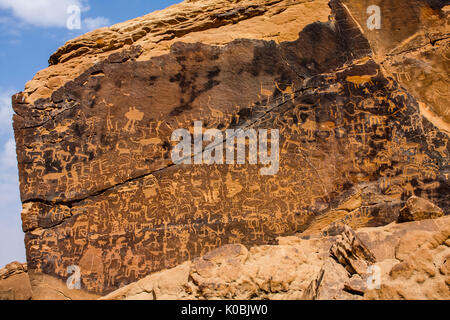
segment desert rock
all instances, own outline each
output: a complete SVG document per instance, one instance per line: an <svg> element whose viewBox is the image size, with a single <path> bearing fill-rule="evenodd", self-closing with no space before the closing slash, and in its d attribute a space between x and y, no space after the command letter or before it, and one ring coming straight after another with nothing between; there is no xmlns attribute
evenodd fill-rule
<svg viewBox="0 0 450 320"><path fill-rule="evenodd" d="M23 264L18 262L12 262L4 267L3 269L0 269L0 300L29 300L32 296L31 287L29 279L27 272L27 263Z"/></svg>
<svg viewBox="0 0 450 320"><path fill-rule="evenodd" d="M278 239L279 244L253 247L249 250L240 245L228 245L214 250L205 256L172 269L153 274L137 282L113 292L101 299L282 299L349 299L353 300L370 299L450 299L450 287L448 279L450 248L447 243L450 237L450 217L446 216L435 220L426 220L399 224L393 223L384 227L366 228L356 230L346 229L344 233L336 237L318 237L302 240L302 233L294 237L283 237ZM349 246L347 255L365 257L367 264L366 269L358 269L359 275L347 269L348 261L334 259L335 251L332 247L349 238L350 233L355 245ZM392 248L391 252L381 252L387 248ZM365 254L360 253L363 247Z"/></svg>
<svg viewBox="0 0 450 320"><path fill-rule="evenodd" d="M13 97L14 121L28 267L34 298L95 298L167 269L180 268L174 283L146 280L152 294L161 297L303 297L312 280L316 279L307 296L316 298L349 295L361 297L364 266L373 262L369 250L376 258L378 248L364 248L347 228L381 227L396 221L405 202L413 195L428 199L449 214L449 153L445 95L448 90L448 13L443 1L375 1L382 9L383 21L393 22L378 30L366 28L367 8L373 1L347 0L249 1L203 0L186 2L109 28L98 29L68 42L50 57L50 64ZM276 175L261 175L264 165L246 163L193 165L173 163L171 156L176 144L171 134L181 127L194 134L194 121L202 121L204 129L277 130L279 134L279 160ZM312 251L308 258L294 246L270 247L278 238L303 233L303 237L319 236L329 240L294 238ZM344 288L333 284L334 292L323 292L323 283L342 283L328 274L337 268L352 272ZM237 273L252 256L268 261L262 267ZM323 260L330 260L331 237L340 237L334 255L342 264L323 265ZM66 281L78 270L82 290L67 290ZM223 255L232 260L222 267L215 262ZM311 267L298 267L298 259L312 262ZM276 268L285 268L280 277L272 275ZM258 274L255 279L248 278L245 272ZM268 259L267 250L279 259ZM192 267L192 279L184 277ZM192 288L180 291L180 285Z"/></svg>
<svg viewBox="0 0 450 320"><path fill-rule="evenodd" d="M431 219L440 217L444 214L442 209L425 199L419 197L413 196L406 201L405 206L400 211L399 222L413 221L417 221L427 219Z"/></svg>

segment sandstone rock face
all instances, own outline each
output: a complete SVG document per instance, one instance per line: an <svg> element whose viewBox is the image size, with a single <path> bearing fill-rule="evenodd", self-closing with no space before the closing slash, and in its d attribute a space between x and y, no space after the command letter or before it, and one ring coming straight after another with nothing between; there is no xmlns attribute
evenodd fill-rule
<svg viewBox="0 0 450 320"><path fill-rule="evenodd" d="M32 103L38 99L50 97L53 91L61 87L67 82L74 79L96 63L106 58L113 52L117 52L132 45L140 45L144 49L142 55L137 59L144 61L151 57L169 53L171 45L178 41L193 43L200 42L213 45L223 45L240 38L271 40L279 42L297 40L299 31L309 24L318 21L327 22L329 14L328 0L274 0L270 1L258 0L241 0L237 2L228 0L208 0L194 1L190 0L170 7L162 11L154 12L139 18L115 25L110 28L102 28L72 40L68 42L49 58L50 67L39 72L31 81L27 83L23 94L28 103Z"/></svg>
<svg viewBox="0 0 450 320"><path fill-rule="evenodd" d="M7 265L2 269L0 269L0 300L27 300L31 299L32 295L30 281L27 272L27 264L23 264L18 262L14 262Z"/></svg>
<svg viewBox="0 0 450 320"><path fill-rule="evenodd" d="M254 247L248 250L243 245L227 245L214 250L202 257L185 263L175 268L157 273L116 291L102 298L107 300L190 299L350 299L354 300L367 299L450 299L449 269L450 249L450 216L434 220L428 220L398 224L394 223L384 227L358 229L356 232L348 228L338 237L316 237L305 239L302 234L278 239L280 245L269 245ZM336 248L346 247L345 256L359 257L357 259L335 259ZM353 264L358 260L358 268Z"/></svg>
<svg viewBox="0 0 450 320"><path fill-rule="evenodd" d="M357 22L360 29L371 44L375 60L402 86L420 102L421 113L425 115L437 126L448 134L450 133L450 115L448 111L448 104L450 88L449 81L449 46L450 28L449 11L450 7L448 1L442 0L363 0L359 1L351 0L343 0L342 2ZM372 5L380 7L381 24L380 29L369 30L367 9Z"/></svg>
<svg viewBox="0 0 450 320"><path fill-rule="evenodd" d="M37 74L24 91L13 96L14 119L28 265L35 298L95 296L106 294L155 272L191 261L179 269L194 268L201 297L230 296L207 287L221 271L209 268L216 263L206 255L213 249L228 244L235 258L229 268L238 268L248 254L243 248L272 243L277 237L296 234L336 236L347 230L335 254L348 264L318 264L312 270L301 270L314 276L323 271L306 295L312 280L296 280L294 265L291 282L298 287L292 297L340 296L360 292L362 261L373 262L368 254L349 256L347 242L358 243L345 225L355 228L381 226L396 221L406 200L414 194L438 204L447 215L449 207L449 151L443 94L448 84L448 45L448 15L443 1L393 1L381 6L386 20L394 24L375 31L365 28L369 1L351 0L315 1L186 1L169 9L108 28L97 30L67 43L50 58L51 67ZM260 175L261 164L205 165L174 164L170 155L176 143L170 138L174 130L185 127L193 133L193 123L201 120L205 129L279 129L279 169L276 175ZM249 283L250 292L276 294L286 285L277 280L264 281L275 265L268 263L258 288ZM354 272L346 290L322 293L323 283L338 283L350 265ZM310 248L322 247L315 259L330 260L328 241L310 240ZM75 266L80 273L81 290L63 290ZM397 70L403 61L411 78L413 72L424 72L419 82L411 83ZM407 4L412 21L401 25ZM248 292L238 288L234 297L247 297ZM432 43L423 43L432 32ZM336 278L328 275L336 269Z"/></svg>

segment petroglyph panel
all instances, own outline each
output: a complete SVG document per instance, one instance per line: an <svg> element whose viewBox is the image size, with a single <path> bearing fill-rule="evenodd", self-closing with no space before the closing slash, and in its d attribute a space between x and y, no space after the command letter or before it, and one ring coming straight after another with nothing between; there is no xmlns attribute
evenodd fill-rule
<svg viewBox="0 0 450 320"><path fill-rule="evenodd" d="M72 204L70 217L57 228L27 235L31 266L46 273L65 276L67 266L85 261L99 260L95 263L81 263L95 268L82 269L84 285L89 291L104 292L140 278L153 271L164 269L204 254L214 248L229 243L243 243L247 245L270 242L280 235L291 234L305 229L313 217L327 209L332 198L352 186L369 181L376 181L382 193L396 200L405 200L414 193L434 200L444 208L448 208L448 198L441 196L448 192L448 181L445 175L448 164L448 149L443 150L444 158L436 149L447 144L447 138L419 115L417 103L391 79L384 78L376 64L371 59L362 64L350 67L332 76L320 76L304 84L315 88L291 94L278 91L271 97L278 104L271 111L251 124L252 128L272 128L280 130L280 172L274 176L260 176L258 165L191 165L174 166L126 183L101 194ZM379 224L372 212L362 208L358 216L350 217L362 225L370 225L371 220Z"/></svg>
<svg viewBox="0 0 450 320"><path fill-rule="evenodd" d="M27 260L30 269L66 281L68 265L80 266L83 289L100 295L154 272L202 255L219 246L230 243L254 244L271 243L279 236L292 234L307 229L312 220L331 209L338 198L351 188L372 184L380 195L396 203L404 201L413 194L430 199L447 211L449 207L449 155L448 136L421 115L418 102L391 77L386 76L372 57L369 44L341 6L334 1L334 23L316 23L304 28L297 41L280 43L252 40L237 40L223 47L176 43L169 54L144 61L135 61L141 53L140 47L132 47L101 62L54 93L51 99L37 101L33 106L27 105L19 93L14 99L16 136L22 199L24 203L23 226L26 232ZM193 122L200 119L206 128L278 129L280 133L280 169L275 176L260 175L260 165L173 165L169 154L176 143L170 140L173 130L183 127L193 132ZM383 208L373 207L369 201L352 215L344 214L344 221L353 226L372 226L390 223L394 218Z"/></svg>
<svg viewBox="0 0 450 320"><path fill-rule="evenodd" d="M375 54L376 60L381 63L386 70L419 101L426 104L422 111L428 117L438 116L436 123L440 128L450 134L449 81L449 67L450 19L449 10L442 9L450 3L444 0L342 0L347 9L358 23L364 35L368 39ZM377 30L369 30L366 23L368 16L366 11L369 5L378 5L381 10L381 28Z"/></svg>

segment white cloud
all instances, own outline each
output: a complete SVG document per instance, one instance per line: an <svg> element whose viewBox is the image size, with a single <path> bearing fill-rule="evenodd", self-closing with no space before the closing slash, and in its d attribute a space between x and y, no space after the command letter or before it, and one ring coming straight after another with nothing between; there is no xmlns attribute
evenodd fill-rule
<svg viewBox="0 0 450 320"><path fill-rule="evenodd" d="M21 229L21 221L20 217L21 207L19 188L17 162L15 144L13 136L12 121L12 117L13 111L11 105L11 95L15 93L15 90L8 90L0 92L0 187L0 223L0 268L4 265L14 260L25 261L25 251L23 239L24 235Z"/></svg>
<svg viewBox="0 0 450 320"><path fill-rule="evenodd" d="M11 139L8 139L3 148L2 155L1 153L0 163L3 168L8 169L17 167L16 148L14 139L10 138Z"/></svg>
<svg viewBox="0 0 450 320"><path fill-rule="evenodd" d="M12 118L13 112L11 104L11 95L15 93L15 90L0 91L0 167L0 207L2 207L5 201L10 202L10 201L14 202L20 200L16 197L11 197L4 193L10 193L17 194L18 188L4 188L11 185L15 186L18 184L17 165L16 150L15 145L14 134L12 124Z"/></svg>
<svg viewBox="0 0 450 320"><path fill-rule="evenodd" d="M35 26L65 27L67 18L67 8L72 5L76 5L80 7L85 7L82 1L78 0L4 0L0 0L0 8L11 10L14 16L24 21L25 22Z"/></svg>
<svg viewBox="0 0 450 320"><path fill-rule="evenodd" d="M25 258L24 235L21 229L21 220L20 216L21 210L21 205L19 189L17 163L15 147L15 143L13 138L9 138L3 146L0 152L0 206L2 209L0 213L0 268L4 265L15 260L25 262Z"/></svg>
<svg viewBox="0 0 450 320"><path fill-rule="evenodd" d="M0 206L3 208L13 207L16 206L20 206L19 186L18 181L18 172L17 163L16 148L15 141L13 137L9 137L2 147L0 151ZM6 137L3 134L2 138Z"/></svg>
<svg viewBox="0 0 450 320"><path fill-rule="evenodd" d="M13 111L11 105L11 97L17 90L0 90L0 206L3 210L0 210L0 268L4 265L14 260L25 261L25 251L23 239L24 235L21 229L21 221L20 217L21 207L19 188L17 162L15 146L15 142L13 137L12 118Z"/></svg>
<svg viewBox="0 0 450 320"><path fill-rule="evenodd" d="M32 26L45 27L67 27L67 21L71 15L67 11L70 6L78 6L81 10L83 16L85 12L90 10L88 0L0 0L0 9L11 10L13 16L23 22ZM86 18L82 21L86 24L81 26L83 30L91 30L91 27L103 26L109 24L109 19L102 17L95 18Z"/></svg>
<svg viewBox="0 0 450 320"><path fill-rule="evenodd" d="M4 91L0 91L0 134L7 132L9 133L12 132L12 119L13 111L11 103L11 96L16 92L13 90L8 90Z"/></svg>
<svg viewBox="0 0 450 320"><path fill-rule="evenodd" d="M98 17L96 18L87 18L83 19L82 24L83 29L90 30L99 29L97 28L104 27L110 25L110 20L104 17Z"/></svg>

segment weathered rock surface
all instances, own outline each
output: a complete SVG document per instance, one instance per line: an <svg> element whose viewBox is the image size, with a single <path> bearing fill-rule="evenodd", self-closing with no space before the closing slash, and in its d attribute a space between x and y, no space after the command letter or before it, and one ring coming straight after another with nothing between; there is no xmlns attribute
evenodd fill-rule
<svg viewBox="0 0 450 320"><path fill-rule="evenodd" d="M369 266L376 262L374 256L359 239L352 229L345 225L343 233L338 236L335 243L331 246L330 251L332 257L336 259L340 264L344 266L346 271L351 274L361 274L365 273Z"/></svg>
<svg viewBox="0 0 450 320"><path fill-rule="evenodd" d="M215 263L207 259L194 260L223 245L232 244L235 268L247 254L244 248L273 242L277 237L303 232L305 236L317 234L335 236L350 228L382 226L397 221L407 199L414 195L428 199L449 213L449 157L446 89L448 85L448 12L443 1L378 1L385 21L393 22L378 30L368 30L366 9L373 1L345 0L316 1L189 1L125 23L95 31L67 43L50 58L51 67L38 73L22 92L13 97L14 123L23 207L22 218L26 241L29 272L35 298L72 297L72 292L64 289L70 266L78 266L81 271L82 290L75 295L93 297L108 293L157 271L174 267L186 261L195 261L198 287L203 298L221 294L220 286L213 290L207 286L216 275L208 266ZM205 128L230 129L278 129L280 133L280 171L274 176L260 175L261 165L174 165L170 159L172 131L179 128L192 129L194 120L202 120ZM368 259L366 255L348 256L346 244L352 236L344 233L342 247L336 252L348 265L319 264L301 284L292 297L302 297L313 276L324 270L308 292L309 297L345 295L361 291L361 259ZM347 284L348 290L323 293L321 283L341 283L328 272L337 268L336 277L349 266L356 272ZM317 259L333 262L325 240L309 240L309 244ZM279 291L283 286L275 279L251 289L257 293ZM398 70L403 63L410 78L416 71L420 81L413 83ZM235 297L245 297L248 291L237 289ZM276 266L268 263L266 273Z"/></svg>
<svg viewBox="0 0 450 320"><path fill-rule="evenodd" d="M32 297L30 281L27 272L27 263L23 264L18 262L12 262L4 267L3 269L0 269L0 300L28 300Z"/></svg>
<svg viewBox="0 0 450 320"><path fill-rule="evenodd" d="M443 131L450 135L450 116L448 105L450 88L449 69L449 45L450 37L449 2L445 0L351 0L342 0L346 8L357 22L364 35L368 40L374 53L374 58L394 79L420 102L421 113ZM381 29L369 30L367 20L367 8L371 5L377 5L381 10Z"/></svg>
<svg viewBox="0 0 450 320"><path fill-rule="evenodd" d="M347 227L343 234L333 237L312 237L305 240L302 235L278 238L279 245L256 246L248 250L243 245L227 245L214 250L202 257L185 263L175 268L153 274L137 282L120 289L102 298L114 300L131 299L325 299L450 299L450 217L446 216L435 220L427 220L399 224L393 223L385 227L365 228L354 231ZM344 248L337 256L358 257L347 259L336 258L336 249Z"/></svg>
<svg viewBox="0 0 450 320"><path fill-rule="evenodd" d="M38 99L50 97L53 91L61 87L67 82L73 80L98 62L106 58L113 52L118 52L132 45L140 45L143 49L142 55L137 59L144 61L152 57L158 56L169 53L171 45L178 41L189 43L200 42L213 45L223 45L240 38L271 40L279 42L297 40L299 31L309 24L318 21L327 22L329 14L328 0L242 0L238 1L222 0L207 0L195 1L189 0L170 7L164 10L151 13L145 16L115 25L109 28L103 28L89 33L68 42L49 58L50 67L37 73L35 77L27 84L23 93L27 102L32 103Z"/></svg>
<svg viewBox="0 0 450 320"><path fill-rule="evenodd" d="M414 221L418 221L428 219L432 219L440 217L443 215L443 210L429 201L425 199L418 197L414 196L406 200L405 207L400 210L399 221L400 222Z"/></svg>

